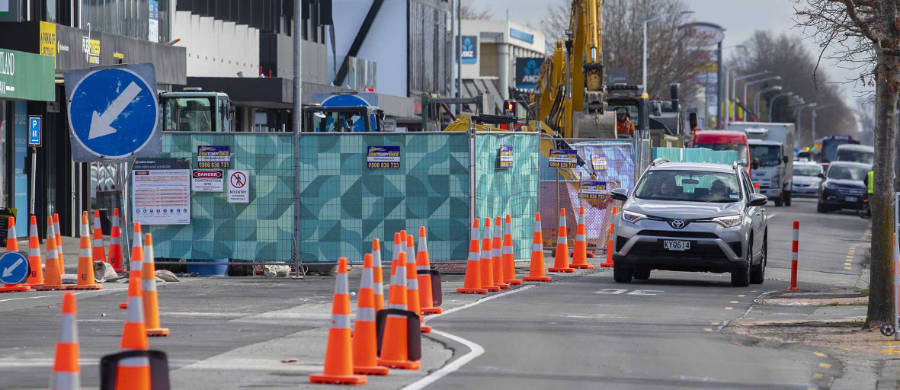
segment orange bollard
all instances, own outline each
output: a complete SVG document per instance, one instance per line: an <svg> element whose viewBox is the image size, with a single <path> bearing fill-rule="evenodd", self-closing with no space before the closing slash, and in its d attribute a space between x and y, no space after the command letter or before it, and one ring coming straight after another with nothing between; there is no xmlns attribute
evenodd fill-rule
<svg viewBox="0 0 900 390"><path fill-rule="evenodd" d="M607 241L606 256L605 262L599 265L604 268L609 268L614 266L613 254L614 250L614 242L613 238L615 233L615 223L611 223L610 226L607 237ZM613 205L613 222L617 212L617 207Z"/></svg>
<svg viewBox="0 0 900 390"><path fill-rule="evenodd" d="M376 311L384 309L383 283L383 279L380 242L376 237L372 242L373 271L374 289L373 287L374 295L374 306Z"/></svg>
<svg viewBox="0 0 900 390"><path fill-rule="evenodd" d="M80 383L79 350L77 324L76 318L77 312L76 295L71 292L65 292L63 296L62 310L61 311L63 317L60 334L56 347L54 357L53 373L51 378L50 387L51 390L76 390L81 388Z"/></svg>
<svg viewBox="0 0 900 390"><path fill-rule="evenodd" d="M94 210L94 217L93 240L92 261L101 261L108 262L105 250L105 245L102 232L102 226L100 220L100 215L99 210Z"/></svg>
<svg viewBox="0 0 900 390"><path fill-rule="evenodd" d="M60 275L65 275L65 265L63 249L61 239L60 221L58 213L54 213L52 221L55 240L55 244L57 249L58 267L59 268L58 273Z"/></svg>
<svg viewBox="0 0 900 390"><path fill-rule="evenodd" d="M407 239L407 255L406 270L407 292L408 296L407 301L408 310L414 313L419 317L420 323L420 328L422 333L431 333L431 326L424 325L421 310L420 297L419 295L416 259L414 255L410 257L410 254L414 254L415 250L413 236L408 234Z"/></svg>
<svg viewBox="0 0 900 390"><path fill-rule="evenodd" d="M481 288L485 289L490 292L495 292L500 290L499 286L494 285L493 269L491 247L491 227L490 218L485 218L481 245L480 262L481 270L480 274L481 278Z"/></svg>
<svg viewBox="0 0 900 390"><path fill-rule="evenodd" d="M148 350L148 341L144 322L140 284L129 283L128 292L128 305L127 318L123 330L120 347L124 350ZM150 372L149 359L145 357L134 357L120 360L118 366L116 380L116 389L150 390ZM140 271L131 270L129 278L140 280Z"/></svg>
<svg viewBox="0 0 900 390"><path fill-rule="evenodd" d="M122 272L123 261L121 243L121 233L119 215L119 209L115 208L112 222L109 251L109 261L116 272Z"/></svg>
<svg viewBox="0 0 900 390"><path fill-rule="evenodd" d="M88 212L84 211L82 215L81 235L80 240L79 254L77 274L77 283L74 285L67 285L65 289L82 290L98 290L102 289L102 285L96 284L93 267L90 236L88 222Z"/></svg>
<svg viewBox="0 0 900 390"><path fill-rule="evenodd" d="M427 244L426 230L424 226L419 227L419 235L418 246L416 255L417 273L419 284L421 310L422 314L438 314L444 312L440 307L434 307L432 284L432 280L430 272L430 262Z"/></svg>
<svg viewBox="0 0 900 390"><path fill-rule="evenodd" d="M791 264L791 271L790 284L787 290L790 291L796 291L800 289L797 286L798 269L799 239L799 221L793 221L792 259Z"/></svg>
<svg viewBox="0 0 900 390"><path fill-rule="evenodd" d="M473 220L473 225L470 232L470 245L463 288L457 288L457 293L475 294L486 294L487 290L481 287L481 282L479 254L479 221L477 218Z"/></svg>
<svg viewBox="0 0 900 390"><path fill-rule="evenodd" d="M358 296L358 307L352 341L353 373L361 375L388 375L389 369L377 365L376 309L374 305L373 254L367 253L364 257L364 263Z"/></svg>
<svg viewBox="0 0 900 390"><path fill-rule="evenodd" d="M9 252L15 252L19 251L16 231L15 226L15 217L8 217L8 228L6 250ZM0 293L11 292L23 292L30 291L32 287L19 283L15 284L6 284L0 288ZM24 266L24 263L20 266Z"/></svg>
<svg viewBox="0 0 900 390"><path fill-rule="evenodd" d="M529 274L528 276L523 277L523 280L527 282L551 282L552 278L547 276L545 272L545 264L544 259L541 220L540 213L536 213L535 224L533 236L533 243Z"/></svg>
<svg viewBox="0 0 900 390"><path fill-rule="evenodd" d="M406 316L388 315L385 321L382 345L378 365L393 368L415 370L420 368L421 364L419 360L413 361L409 360L408 347L408 325ZM389 309L407 310L406 269L402 264L406 264L406 253L400 252L393 268L397 270L391 281L389 296Z"/></svg>
<svg viewBox="0 0 900 390"><path fill-rule="evenodd" d="M36 216L32 215L30 218L29 229L29 252L28 256L29 270L29 276L26 282L26 285L33 287L44 285L43 264L40 248L40 246Z"/></svg>
<svg viewBox="0 0 900 390"><path fill-rule="evenodd" d="M141 290L142 265L143 261L143 250L141 226L139 222L135 222L134 227L131 257L131 265L129 273L129 289L132 284L136 284L139 291ZM119 309L127 309L129 305L128 301L119 303ZM138 276L135 279L134 275ZM136 275L134 271L137 271Z"/></svg>
<svg viewBox="0 0 900 390"><path fill-rule="evenodd" d="M505 217L504 231L502 248L503 274L503 281L510 285L521 285L522 281L515 278L515 264L514 249L511 228L511 218L508 213Z"/></svg>
<svg viewBox="0 0 900 390"><path fill-rule="evenodd" d="M574 244L573 259L571 267L579 269L594 269L593 265L587 263L587 246L586 237L585 214L583 205L579 210L577 218L576 238Z"/></svg>
<svg viewBox="0 0 900 390"><path fill-rule="evenodd" d="M147 334L149 337L165 337L169 335L169 329L160 327L157 289L155 271L152 237L150 233L146 233L144 243L144 256L141 269L142 277L141 281L142 291L143 309Z"/></svg>
<svg viewBox="0 0 900 390"><path fill-rule="evenodd" d="M493 269L492 269L494 285L502 289L509 289L511 286L503 281L502 243L502 237L501 218L496 216L492 239L492 261Z"/></svg>
<svg viewBox="0 0 900 390"><path fill-rule="evenodd" d="M34 287L36 290L43 291L64 289L61 282L61 275L59 272L58 252L56 242L54 238L54 225L52 217L47 217L47 239L45 240L46 246L46 265L43 285Z"/></svg>
<svg viewBox="0 0 900 390"><path fill-rule="evenodd" d="M342 257L338 259L338 272L336 280L332 309L332 324L329 330L323 373L309 375L310 383L346 384L359 385L366 383L366 376L354 374L351 336L350 303L348 281L348 263L346 258Z"/></svg>
<svg viewBox="0 0 900 390"><path fill-rule="evenodd" d="M575 272L574 268L569 267L569 255L567 237L567 233L565 213L565 209L560 209L559 222L557 233L557 240L555 260L554 267L549 269L550 272L569 273Z"/></svg>

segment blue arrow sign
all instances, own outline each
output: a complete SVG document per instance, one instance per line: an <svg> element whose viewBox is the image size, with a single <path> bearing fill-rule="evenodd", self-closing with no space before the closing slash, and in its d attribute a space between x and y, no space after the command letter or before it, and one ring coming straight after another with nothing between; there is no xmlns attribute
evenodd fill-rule
<svg viewBox="0 0 900 390"><path fill-rule="evenodd" d="M8 252L1 256L0 257L0 282L7 284L14 284L23 283L27 278L29 267L26 257L18 252Z"/></svg>
<svg viewBox="0 0 900 390"><path fill-rule="evenodd" d="M159 143L158 127L160 118L156 90L156 85L152 65L142 64L96 70L85 72L72 71L66 73L66 87L69 94L68 105L70 131L73 136L73 157L77 157L75 161L91 161L101 159L118 159L134 155L154 154L159 152L159 147L149 147L148 153L138 154L150 144ZM84 149L87 153L76 153L76 146Z"/></svg>
<svg viewBox="0 0 900 390"><path fill-rule="evenodd" d="M41 143L41 133L42 117L38 116L29 116L29 135L28 146L39 146Z"/></svg>

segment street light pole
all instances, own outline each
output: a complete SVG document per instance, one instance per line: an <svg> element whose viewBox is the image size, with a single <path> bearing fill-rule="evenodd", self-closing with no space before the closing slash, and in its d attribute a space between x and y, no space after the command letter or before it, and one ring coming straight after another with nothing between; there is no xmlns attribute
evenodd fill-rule
<svg viewBox="0 0 900 390"><path fill-rule="evenodd" d="M765 75L770 73L767 71L760 72L738 76L732 79L731 98L733 101L736 96L736 85L737 81L743 80L749 78Z"/></svg>
<svg viewBox="0 0 900 390"><path fill-rule="evenodd" d="M774 80L781 80L781 76L773 75L775 76L768 76L758 79L744 82L742 100L745 104L747 101L747 91L749 86L763 82Z"/></svg>
<svg viewBox="0 0 900 390"><path fill-rule="evenodd" d="M774 96L768 100L768 109L769 107L768 116L768 121L771 122L773 121L773 110L775 101L778 97L785 96L790 96L794 93L792 92L784 92Z"/></svg>
<svg viewBox="0 0 900 390"><path fill-rule="evenodd" d="M642 23L643 44L642 51L642 87L643 93L647 93L647 64L648 52L647 45L648 23L655 21L661 18L671 14L665 13L650 18L644 19ZM682 15L691 14L695 11L683 11L678 14Z"/></svg>
<svg viewBox="0 0 900 390"><path fill-rule="evenodd" d="M805 108L815 107L817 103L815 102L808 102L810 103L801 104L795 108L795 124L798 130L799 135L799 131L801 122L802 112ZM810 144L815 144L815 140L814 134Z"/></svg>
<svg viewBox="0 0 900 390"><path fill-rule="evenodd" d="M760 106L760 98L763 93L775 91L779 91L783 88L782 87L777 85L767 88L765 88L757 92L755 96L755 100L754 109L758 116L759 115L760 109L759 104Z"/></svg>

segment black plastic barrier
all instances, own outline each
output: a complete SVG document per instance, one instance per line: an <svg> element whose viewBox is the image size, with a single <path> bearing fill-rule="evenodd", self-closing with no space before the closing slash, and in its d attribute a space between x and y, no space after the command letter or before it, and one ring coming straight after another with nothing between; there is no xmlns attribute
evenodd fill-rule
<svg viewBox="0 0 900 390"><path fill-rule="evenodd" d="M383 337L386 320L388 315L405 316L407 321L407 341L408 349L407 353L409 361L416 361L421 359L421 330L419 316L415 313L411 311L398 309L384 309L377 312L376 319L377 343L377 349L380 356Z"/></svg>
<svg viewBox="0 0 900 390"><path fill-rule="evenodd" d="M150 365L151 390L170 390L169 371L167 356L164 352L153 350L130 350L108 355L102 357L100 363L100 390L122 390L116 388L118 365L121 360L129 358L142 357L148 358Z"/></svg>

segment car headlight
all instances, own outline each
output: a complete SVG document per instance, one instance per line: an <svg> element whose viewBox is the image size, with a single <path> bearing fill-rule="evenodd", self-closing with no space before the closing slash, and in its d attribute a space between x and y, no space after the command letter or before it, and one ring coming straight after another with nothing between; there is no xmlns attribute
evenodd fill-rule
<svg viewBox="0 0 900 390"><path fill-rule="evenodd" d="M741 223L742 217L741 215L731 215L729 216L725 216L713 218L713 221L718 223L724 227L729 228L737 226Z"/></svg>
<svg viewBox="0 0 900 390"><path fill-rule="evenodd" d="M646 215L639 213L623 210L622 213L622 219L628 222L633 224L636 223L642 219L646 219L647 217Z"/></svg>

